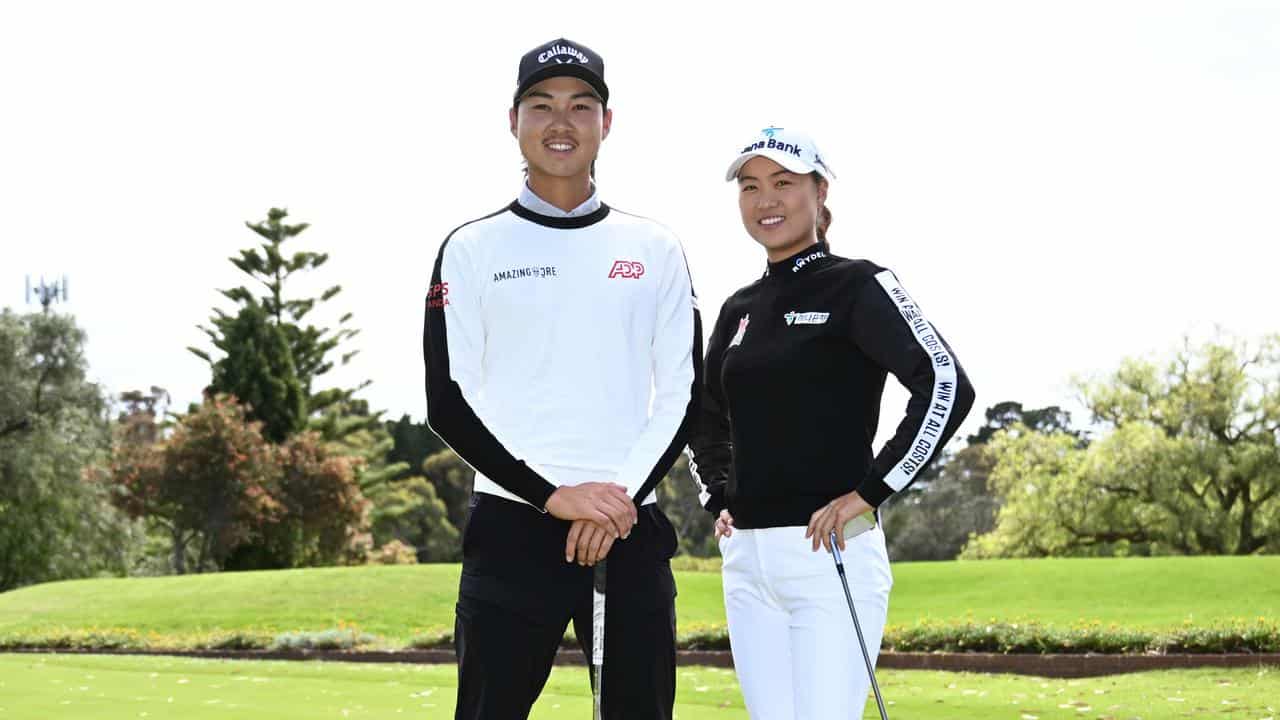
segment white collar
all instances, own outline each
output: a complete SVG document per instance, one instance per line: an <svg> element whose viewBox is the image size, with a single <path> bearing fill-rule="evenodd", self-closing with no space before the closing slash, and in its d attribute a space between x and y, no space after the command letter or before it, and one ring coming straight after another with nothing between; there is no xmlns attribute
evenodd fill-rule
<svg viewBox="0 0 1280 720"><path fill-rule="evenodd" d="M523 207L540 215L557 218L570 218L584 216L592 213L599 209L601 205L594 182L591 186L591 195L580 205L567 212L544 200L531 190L527 182L523 186L517 201Z"/></svg>

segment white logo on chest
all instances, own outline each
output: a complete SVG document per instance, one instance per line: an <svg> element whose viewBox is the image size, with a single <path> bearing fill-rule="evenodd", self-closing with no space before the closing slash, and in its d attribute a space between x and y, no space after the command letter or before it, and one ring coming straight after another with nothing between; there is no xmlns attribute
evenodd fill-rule
<svg viewBox="0 0 1280 720"><path fill-rule="evenodd" d="M828 321L829 313L821 312L813 312L799 313L792 311L783 316L788 326L795 325L811 325L824 324Z"/></svg>

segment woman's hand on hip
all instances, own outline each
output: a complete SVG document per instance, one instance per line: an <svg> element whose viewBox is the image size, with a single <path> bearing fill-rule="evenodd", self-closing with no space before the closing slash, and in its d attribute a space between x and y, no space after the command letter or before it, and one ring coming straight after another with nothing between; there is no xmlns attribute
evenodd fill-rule
<svg viewBox="0 0 1280 720"><path fill-rule="evenodd" d="M805 537L811 539L813 552L821 546L831 552L831 531L835 531L837 545L841 551L845 549L844 527L847 522L860 515L874 509L857 492L854 491L836 498L813 513L807 527Z"/></svg>
<svg viewBox="0 0 1280 720"><path fill-rule="evenodd" d="M719 514L715 522L714 536L717 540L721 537L730 537L733 531L733 518L727 509L722 509Z"/></svg>

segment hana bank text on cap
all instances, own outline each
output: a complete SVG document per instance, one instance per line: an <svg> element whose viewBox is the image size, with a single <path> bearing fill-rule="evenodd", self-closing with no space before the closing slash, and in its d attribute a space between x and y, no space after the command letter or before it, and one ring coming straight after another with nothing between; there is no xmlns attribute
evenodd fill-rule
<svg viewBox="0 0 1280 720"><path fill-rule="evenodd" d="M816 172L829 181L834 179L835 175L824 161L816 144L810 136L801 131L772 126L764 129L743 148L730 166L726 174L726 181L731 181L736 179L743 165L752 158L758 156L766 157L773 160L790 172L801 174Z"/></svg>

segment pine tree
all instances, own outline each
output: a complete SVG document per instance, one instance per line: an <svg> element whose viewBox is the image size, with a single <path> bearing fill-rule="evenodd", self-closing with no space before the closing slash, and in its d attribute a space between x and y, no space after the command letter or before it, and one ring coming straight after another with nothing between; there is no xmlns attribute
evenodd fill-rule
<svg viewBox="0 0 1280 720"><path fill-rule="evenodd" d="M212 378L209 388L210 394L225 394L234 396L250 408L251 416L263 423L263 435L272 442L279 444L306 426L306 400L302 383L296 371L293 354L282 328L272 323L261 305L251 298L235 316L215 321L220 332L214 343L226 354L212 365Z"/></svg>
<svg viewBox="0 0 1280 720"><path fill-rule="evenodd" d="M228 346L235 340L252 340L270 345L275 356L274 365L259 363L260 372L288 385L286 366L291 365L303 399L303 418L320 415L351 399L355 393L370 383L366 380L355 388L332 388L321 391L315 389L316 381L339 364L347 365L359 350L344 350L344 345L359 333L347 326L353 315L346 313L339 319L336 328L318 327L306 320L311 312L340 293L341 285L332 285L316 297L289 297L287 290L288 281L299 273L320 268L328 261L328 254L302 251L287 256L282 245L310 227L308 223L286 224L287 210L272 207L265 221L245 225L261 238L260 246L243 250L229 260L265 291L258 295L245 285L219 291L241 308L235 317L215 308L211 328L200 326L216 347L229 355L233 352ZM292 393L272 393L261 398L282 404L276 409L253 403L253 417L266 423L270 417L289 417L294 410ZM266 325L276 329L283 340L283 350L279 341L253 326L259 319L259 310ZM205 350L187 348L215 367L215 362ZM238 319L242 325L240 339L229 336ZM264 352L257 347L249 351L239 351L247 358ZM234 388L219 387L215 389L236 393ZM250 387L265 387L267 383L250 383ZM303 425L291 426L292 433L302 429Z"/></svg>

